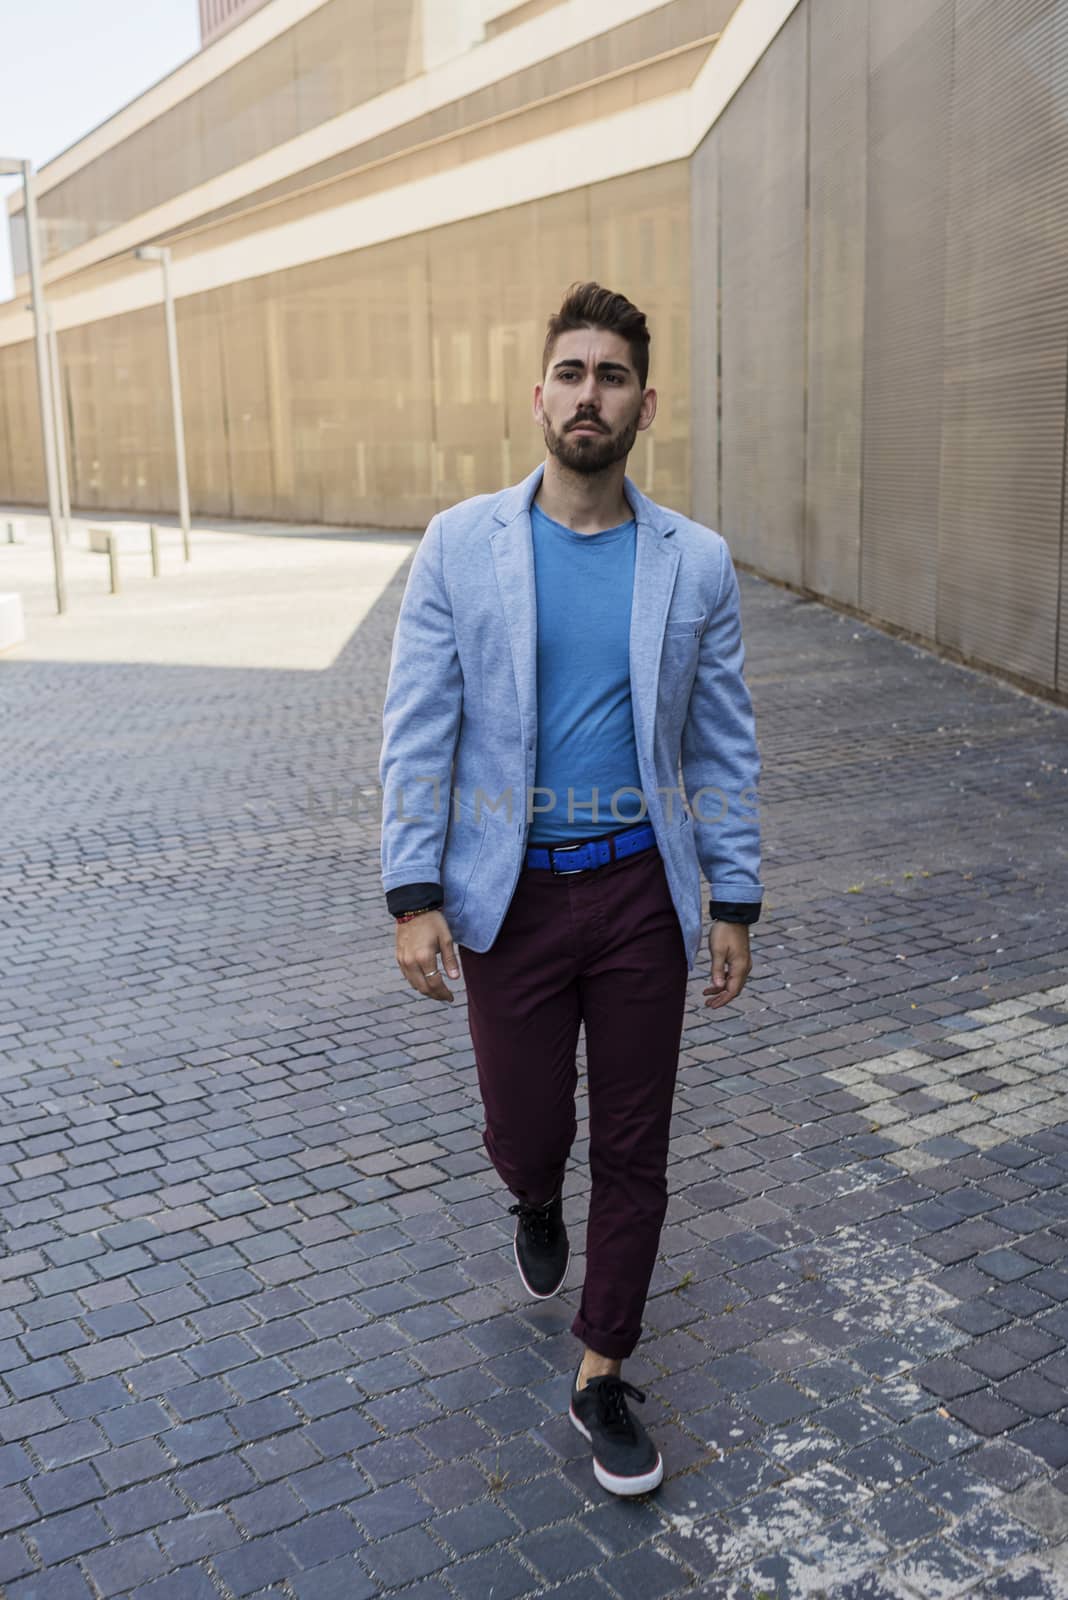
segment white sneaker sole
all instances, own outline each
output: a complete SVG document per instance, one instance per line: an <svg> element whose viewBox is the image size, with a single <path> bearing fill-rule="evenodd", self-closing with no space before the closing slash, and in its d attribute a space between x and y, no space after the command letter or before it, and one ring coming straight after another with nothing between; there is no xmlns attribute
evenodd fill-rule
<svg viewBox="0 0 1068 1600"><path fill-rule="evenodd" d="M594 1453L593 1460L594 1473L598 1482L608 1491L621 1496L633 1496L647 1493L659 1486L663 1478L663 1462L659 1451L655 1465L649 1472L638 1476L620 1477L609 1472L600 1464ZM570 1420L576 1429L592 1444L591 1434L575 1413L573 1408L569 1407Z"/></svg>
<svg viewBox="0 0 1068 1600"><path fill-rule="evenodd" d="M529 1296L535 1299L542 1300L554 1297L563 1286L566 1276L570 1261L570 1245L568 1245L568 1252L560 1280L554 1289L546 1293L540 1293L534 1290L527 1280L523 1272L518 1253L517 1242L514 1237L513 1242L513 1253L518 1274L523 1285Z"/></svg>

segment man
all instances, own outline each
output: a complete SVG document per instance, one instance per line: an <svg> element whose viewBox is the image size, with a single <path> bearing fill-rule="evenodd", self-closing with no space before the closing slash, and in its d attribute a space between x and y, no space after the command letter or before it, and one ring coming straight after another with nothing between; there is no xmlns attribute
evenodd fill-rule
<svg viewBox="0 0 1068 1600"><path fill-rule="evenodd" d="M575 1130L576 1045L581 1022L586 1029L591 1185L584 1292L572 1328L585 1347L572 1387L570 1417L592 1445L596 1479L615 1494L642 1494L661 1483L663 1461L627 1400L645 1400L620 1371L637 1342L667 1202L668 1137L687 985L702 935L701 869L711 884L710 980L705 1005L716 1010L738 997L751 969L748 925L759 918L762 893L756 787L760 765L743 665L737 578L723 538L641 495L624 471L629 450L656 415L657 392L647 385L650 338L644 315L622 296L591 283L573 286L549 324L533 416L545 435L546 460L520 485L476 497L433 517L413 559L396 628L384 711L382 869L400 969L417 993L451 1003L438 958L454 980L462 960L489 1158L516 1199L514 1253L525 1290L542 1299L562 1287L570 1255L560 1191Z"/></svg>

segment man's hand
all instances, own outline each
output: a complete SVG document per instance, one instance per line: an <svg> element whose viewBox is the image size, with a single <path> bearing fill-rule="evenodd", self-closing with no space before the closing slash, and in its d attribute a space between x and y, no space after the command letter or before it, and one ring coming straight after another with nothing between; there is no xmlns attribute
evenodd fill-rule
<svg viewBox="0 0 1068 1600"><path fill-rule="evenodd" d="M460 972L449 927L443 914L435 909L396 925L396 956L398 965L411 986L421 993L443 1002L451 1002L454 998L437 966L439 953L450 978L459 978Z"/></svg>
<svg viewBox="0 0 1068 1600"><path fill-rule="evenodd" d="M752 968L748 924L714 921L709 936L709 949L711 961L711 983L702 992L713 997L705 1000L705 1008L720 1008L735 999L741 991Z"/></svg>

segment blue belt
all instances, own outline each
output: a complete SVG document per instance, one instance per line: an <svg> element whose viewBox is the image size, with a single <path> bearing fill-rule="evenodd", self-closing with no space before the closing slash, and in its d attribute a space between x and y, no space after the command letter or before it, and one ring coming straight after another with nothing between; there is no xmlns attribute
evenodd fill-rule
<svg viewBox="0 0 1068 1600"><path fill-rule="evenodd" d="M574 844L539 847L531 846L526 850L525 863L527 867L550 870L557 875L590 870L643 851L655 845L655 833L650 823L644 822L619 833ZM557 857L567 857L567 865L557 865Z"/></svg>

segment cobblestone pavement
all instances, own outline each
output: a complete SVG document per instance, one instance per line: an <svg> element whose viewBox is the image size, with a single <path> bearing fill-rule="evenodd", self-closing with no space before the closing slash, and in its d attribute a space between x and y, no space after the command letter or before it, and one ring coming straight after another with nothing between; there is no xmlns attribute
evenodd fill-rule
<svg viewBox="0 0 1068 1600"><path fill-rule="evenodd" d="M1068 886L1066 713L744 575L748 667L764 761L765 915L753 934L755 969L739 1003L709 1014L693 974L674 1132L671 1204L642 1345L629 1367L668 1466L659 1494L630 1504L602 1493L564 1411L575 1346L568 1329L582 1257L560 1301L533 1305L518 1293L504 1195L484 1156L463 1002L437 1008L399 983L381 894L373 807L380 706L403 565L328 667L312 669L2 658L2 853L0 859L0 1585L7 1600L203 1600L250 1596L290 1600L502 1600L549 1593L564 1600L953 1597L1068 1598ZM578 1243L586 1198L584 1122L565 1190Z"/></svg>

